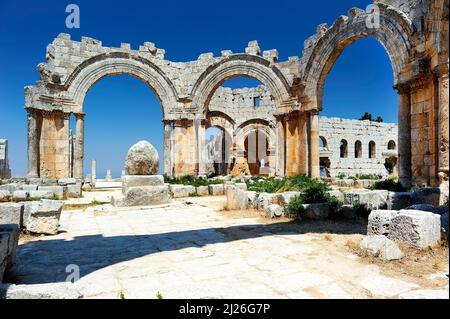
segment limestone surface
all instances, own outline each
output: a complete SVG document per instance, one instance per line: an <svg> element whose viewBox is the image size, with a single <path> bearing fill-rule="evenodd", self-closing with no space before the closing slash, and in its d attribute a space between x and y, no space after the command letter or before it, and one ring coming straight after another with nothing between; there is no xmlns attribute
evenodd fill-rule
<svg viewBox="0 0 450 319"><path fill-rule="evenodd" d="M390 224L388 237L395 241L401 241L412 247L423 248L436 246L441 238L441 220L439 215L428 212L409 210L403 210L393 217Z"/></svg>
<svg viewBox="0 0 450 319"><path fill-rule="evenodd" d="M63 206L63 204L61 201L49 200L44 199L37 202L32 202L27 205L25 209L24 218L24 225L29 232L37 234L46 234L50 235L58 233L60 217Z"/></svg>
<svg viewBox="0 0 450 319"><path fill-rule="evenodd" d="M378 257L384 260L395 260L403 258L404 255L396 244L385 236L381 235L375 235L371 236L366 236L361 242L361 249L368 252L375 257Z"/></svg>
<svg viewBox="0 0 450 319"><path fill-rule="evenodd" d="M157 151L152 144L146 141L140 141L131 147L128 152L125 163L125 168L129 175L154 175L158 173L159 167L159 157Z"/></svg>

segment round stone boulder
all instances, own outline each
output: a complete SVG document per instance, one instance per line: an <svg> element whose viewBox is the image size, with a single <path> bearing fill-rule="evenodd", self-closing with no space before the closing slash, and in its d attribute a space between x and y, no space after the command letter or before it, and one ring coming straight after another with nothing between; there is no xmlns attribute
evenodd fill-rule
<svg viewBox="0 0 450 319"><path fill-rule="evenodd" d="M159 156L157 151L152 144L146 141L140 141L129 149L125 163L125 167L129 175L156 175L159 169Z"/></svg>

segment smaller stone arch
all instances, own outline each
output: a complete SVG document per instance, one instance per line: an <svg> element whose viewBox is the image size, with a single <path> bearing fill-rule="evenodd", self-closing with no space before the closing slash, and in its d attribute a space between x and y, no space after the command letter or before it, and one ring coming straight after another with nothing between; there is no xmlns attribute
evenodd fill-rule
<svg viewBox="0 0 450 319"><path fill-rule="evenodd" d="M348 144L347 140L343 139L342 139L340 143L340 158L348 158Z"/></svg>
<svg viewBox="0 0 450 319"><path fill-rule="evenodd" d="M362 158L362 142L359 140L358 139L355 143L355 153L354 157L357 158Z"/></svg>
<svg viewBox="0 0 450 319"><path fill-rule="evenodd" d="M390 150L396 150L397 148L396 142L394 140L390 140L387 145L387 149Z"/></svg>
<svg viewBox="0 0 450 319"><path fill-rule="evenodd" d="M191 94L193 108L197 109L199 114L206 114L210 100L219 86L227 80L236 77L242 76L256 79L262 83L269 89L275 100L278 106L284 101L288 101L291 96L291 91L290 84L281 71L276 65L265 59L257 55L245 54L235 54L227 57L207 68L205 72L200 76L193 88Z"/></svg>
<svg viewBox="0 0 450 319"><path fill-rule="evenodd" d="M371 159L375 159L377 155L376 149L376 145L375 141L370 141L369 144L369 149L368 147L369 153L369 158Z"/></svg>
<svg viewBox="0 0 450 319"><path fill-rule="evenodd" d="M320 147L324 149L328 149L329 145L328 147L328 143L327 139L323 136L319 136L319 143Z"/></svg>

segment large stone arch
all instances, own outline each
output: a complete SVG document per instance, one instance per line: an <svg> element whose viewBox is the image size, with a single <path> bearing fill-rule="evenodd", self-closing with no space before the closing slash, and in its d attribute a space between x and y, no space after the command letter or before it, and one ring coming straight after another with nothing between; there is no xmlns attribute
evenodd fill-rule
<svg viewBox="0 0 450 319"><path fill-rule="evenodd" d="M223 59L207 68L205 72L200 76L193 88L191 94L193 108L197 110L199 114L207 114L208 105L217 88L225 81L234 77L242 76L256 79L263 83L270 91L274 98L278 107L283 101L287 101L291 96L291 89L288 81L278 67L273 63L257 55L245 54L234 54Z"/></svg>
<svg viewBox="0 0 450 319"><path fill-rule="evenodd" d="M334 64L346 47L359 39L366 37L372 37L382 44L390 58L396 84L408 79L409 73L406 67L412 55L413 41L413 35L412 23L405 14L392 7L377 2L376 6L379 11L379 26L371 27L370 23L375 13L369 13L363 10L355 8L351 9L348 16L340 16L329 29L325 24L318 27L318 33L312 38L316 42L303 52L308 57L304 62L303 71L303 77L304 91L302 95L303 110L322 110L322 100L325 81Z"/></svg>
<svg viewBox="0 0 450 319"><path fill-rule="evenodd" d="M271 172L267 172L267 175L274 175L275 173L277 157L277 136L276 131L273 124L268 121L261 119L253 119L243 123L237 128L236 133L235 142L237 162L242 161L242 158L245 158L245 154L246 150L245 143L246 139L252 134L259 134L260 131L266 138L268 147L267 152L267 158L269 163L268 167ZM246 164L251 165L251 162Z"/></svg>
<svg viewBox="0 0 450 319"><path fill-rule="evenodd" d="M88 92L93 86L96 83L105 77L120 74L128 74L137 78L148 84L159 100L163 111L164 118L176 107L178 99L176 89L170 80L159 67L150 61L142 57L136 56L132 56L128 53L120 52L113 52L99 55L89 59L80 64L68 78L64 85L67 91L68 98L72 100L74 104L72 113L83 113L83 106L84 100Z"/></svg>

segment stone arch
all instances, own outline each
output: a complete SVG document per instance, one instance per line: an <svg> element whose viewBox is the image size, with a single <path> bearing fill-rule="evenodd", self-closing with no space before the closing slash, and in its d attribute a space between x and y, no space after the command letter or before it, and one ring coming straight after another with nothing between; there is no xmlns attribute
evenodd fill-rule
<svg viewBox="0 0 450 319"><path fill-rule="evenodd" d="M380 23L379 27L370 27L367 23L371 17L370 13L360 9L355 8L350 10L349 16L342 16L337 19L332 27L328 28L324 25L318 27L317 42L311 47L304 50L308 52L309 56L303 69L303 82L305 87L302 99L305 109L322 111L322 100L325 81L334 64L346 47L359 39L370 36L376 39L386 50L389 56L393 68L395 83L399 82L406 79L405 66L409 61L412 54L413 40L412 24L405 14L392 7L377 3L379 9L380 19Z"/></svg>
<svg viewBox="0 0 450 319"><path fill-rule="evenodd" d="M197 110L199 114L206 114L210 100L219 86L227 80L236 77L242 76L256 79L265 85L270 91L275 100L276 104L279 105L284 101L289 100L291 93L290 84L278 67L274 64L263 58L255 55L245 54L236 54L225 58L207 68L205 72L201 75L192 90L191 94L193 107Z"/></svg>
<svg viewBox="0 0 450 319"><path fill-rule="evenodd" d="M396 142L394 140L390 140L387 145L387 149L390 150L396 150L397 148Z"/></svg>
<svg viewBox="0 0 450 319"><path fill-rule="evenodd" d="M362 142L359 140L358 139L355 143L355 148L354 146L355 152L354 157L357 158L362 158Z"/></svg>
<svg viewBox="0 0 450 319"><path fill-rule="evenodd" d="M376 150L376 143L374 141L370 141L368 146L369 158L371 159L375 159L377 155Z"/></svg>
<svg viewBox="0 0 450 319"><path fill-rule="evenodd" d="M130 54L122 52L113 52L99 55L89 59L80 64L68 78L64 85L67 90L69 98L73 100L74 106L73 113L83 113L83 105L85 97L94 84L105 77L120 74L128 74L141 80L148 84L159 100L161 105L164 118L169 114L172 108L176 107L178 99L176 89L170 80L159 67L147 59L137 56L130 56Z"/></svg>
<svg viewBox="0 0 450 319"><path fill-rule="evenodd" d="M348 158L348 144L347 140L343 139L340 142L340 158Z"/></svg>
<svg viewBox="0 0 450 319"><path fill-rule="evenodd" d="M324 149L328 149L328 142L326 138L327 137L321 136L319 136L319 139L322 144Z"/></svg>

